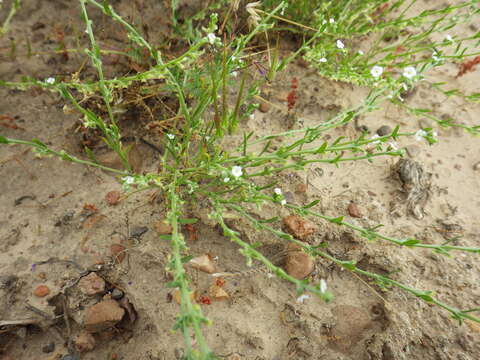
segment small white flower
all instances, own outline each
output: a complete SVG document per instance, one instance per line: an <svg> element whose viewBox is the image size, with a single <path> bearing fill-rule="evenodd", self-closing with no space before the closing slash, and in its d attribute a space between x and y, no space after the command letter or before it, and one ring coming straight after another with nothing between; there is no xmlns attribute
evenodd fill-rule
<svg viewBox="0 0 480 360"><path fill-rule="evenodd" d="M209 43L213 45L217 39L217 38L214 33L209 33L208 35L207 33L207 38Z"/></svg>
<svg viewBox="0 0 480 360"><path fill-rule="evenodd" d="M319 62L324 63L328 62L326 61L328 60L324 57L323 57L319 59Z"/></svg>
<svg viewBox="0 0 480 360"><path fill-rule="evenodd" d="M49 77L44 81L49 84L54 84L55 82L55 78L53 77Z"/></svg>
<svg viewBox="0 0 480 360"><path fill-rule="evenodd" d="M233 71L232 73L231 71L231 75L234 77L237 77L238 76L238 72L237 71Z"/></svg>
<svg viewBox="0 0 480 360"><path fill-rule="evenodd" d="M230 178L228 177L226 177L222 180L226 183L230 181Z"/></svg>
<svg viewBox="0 0 480 360"><path fill-rule="evenodd" d="M410 79L414 78L417 74L417 73L416 69L412 66L407 66L409 67L404 68L403 75L405 77L409 79Z"/></svg>
<svg viewBox="0 0 480 360"><path fill-rule="evenodd" d="M275 276L271 273L267 273L267 276L269 279L274 277Z"/></svg>
<svg viewBox="0 0 480 360"><path fill-rule="evenodd" d="M320 279L320 290L323 294L324 293L327 291L327 284L325 280L324 279Z"/></svg>
<svg viewBox="0 0 480 360"><path fill-rule="evenodd" d="M288 202L284 199L282 199L280 203L282 206L286 205L287 203Z"/></svg>
<svg viewBox="0 0 480 360"><path fill-rule="evenodd" d="M242 167L240 166L233 166L231 171L232 175L238 178L238 177L242 176L243 172Z"/></svg>
<svg viewBox="0 0 480 360"><path fill-rule="evenodd" d="M337 48L342 49L344 49L345 45L344 44L341 40L337 40L336 43Z"/></svg>
<svg viewBox="0 0 480 360"><path fill-rule="evenodd" d="M296 301L298 303L304 304L302 303L306 302L304 301L310 298L310 296L305 294L303 294L297 298Z"/></svg>
<svg viewBox="0 0 480 360"><path fill-rule="evenodd" d="M274 191L274 193L278 195L282 195L282 190L279 188L275 188Z"/></svg>
<svg viewBox="0 0 480 360"><path fill-rule="evenodd" d="M327 23L328 22L324 19L323 21L322 19L322 23L323 25Z"/></svg>
<svg viewBox="0 0 480 360"><path fill-rule="evenodd" d="M376 65L374 66L373 66L370 72L372 76L376 78L380 77L383 73L383 67Z"/></svg>
<svg viewBox="0 0 480 360"><path fill-rule="evenodd" d="M436 61L440 61L441 59L440 55L437 53L435 51L432 55L432 59Z"/></svg>
<svg viewBox="0 0 480 360"><path fill-rule="evenodd" d="M406 91L408 90L408 86L404 83L401 84L401 85L405 92Z"/></svg>
<svg viewBox="0 0 480 360"><path fill-rule="evenodd" d="M249 119L252 120L254 120L255 116L253 112L252 114L249 115Z"/></svg>
<svg viewBox="0 0 480 360"><path fill-rule="evenodd" d="M450 42L454 41L453 40L452 36L450 34L446 34L448 35L445 35L445 39Z"/></svg>
<svg viewBox="0 0 480 360"><path fill-rule="evenodd" d="M133 184L135 181L135 179L131 176L126 176L122 178L122 179L124 183L124 184L129 185Z"/></svg>
<svg viewBox="0 0 480 360"><path fill-rule="evenodd" d="M438 133L435 131L433 131L432 134L432 136L436 138L437 136L438 138Z"/></svg>
<svg viewBox="0 0 480 360"><path fill-rule="evenodd" d="M371 140L374 140L376 141L371 142L373 143L371 144L378 144L382 141L379 140L375 140L375 138L376 139L381 137L377 134L374 134L371 138Z"/></svg>
<svg viewBox="0 0 480 360"><path fill-rule="evenodd" d="M421 141L428 135L427 132L421 129L419 130L415 133L415 138L417 141Z"/></svg>
<svg viewBox="0 0 480 360"><path fill-rule="evenodd" d="M358 54L360 55L364 55L364 52L362 50L358 50Z"/></svg>
<svg viewBox="0 0 480 360"><path fill-rule="evenodd" d="M173 140L175 137L175 135L173 134L167 134L167 137L171 140Z"/></svg>
<svg viewBox="0 0 480 360"><path fill-rule="evenodd" d="M332 18L329 19L330 24L336 23L334 22L336 21Z"/></svg>

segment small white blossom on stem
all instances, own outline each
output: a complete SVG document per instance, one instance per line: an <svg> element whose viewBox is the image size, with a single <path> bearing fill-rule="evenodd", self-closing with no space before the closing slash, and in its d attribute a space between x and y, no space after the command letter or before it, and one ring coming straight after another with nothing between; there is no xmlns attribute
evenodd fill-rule
<svg viewBox="0 0 480 360"><path fill-rule="evenodd" d="M320 279L320 290L323 294L324 293L327 291L327 284L325 280L324 279Z"/></svg>
<svg viewBox="0 0 480 360"><path fill-rule="evenodd" d="M344 49L345 45L344 44L341 40L337 40L336 43L337 48L342 49Z"/></svg>
<svg viewBox="0 0 480 360"><path fill-rule="evenodd" d="M432 59L436 61L440 61L441 59L440 55L437 53L435 51L432 55Z"/></svg>
<svg viewBox="0 0 480 360"><path fill-rule="evenodd" d="M217 39L217 38L214 33L209 33L208 35L207 33L207 38L209 43L213 45Z"/></svg>
<svg viewBox="0 0 480 360"><path fill-rule="evenodd" d="M232 175L238 178L238 177L242 176L243 172L242 167L240 166L233 166L231 171Z"/></svg>
<svg viewBox="0 0 480 360"><path fill-rule="evenodd" d="M280 203L282 206L286 205L287 203L288 202L284 199L282 199Z"/></svg>
<svg viewBox="0 0 480 360"><path fill-rule="evenodd" d="M407 66L409 67L404 68L403 72L403 76L409 79L410 79L414 78L417 74L417 73L416 69L412 66Z"/></svg>
<svg viewBox="0 0 480 360"><path fill-rule="evenodd" d="M173 140L175 137L175 135L173 134L167 134L167 137L171 140Z"/></svg>
<svg viewBox="0 0 480 360"><path fill-rule="evenodd" d="M303 294L299 296L296 300L297 303L303 304L306 300L310 298L310 296L305 294Z"/></svg>
<svg viewBox="0 0 480 360"><path fill-rule="evenodd" d="M372 67L370 72L372 76L376 78L380 77L383 73L383 67L376 65Z"/></svg>
<svg viewBox="0 0 480 360"><path fill-rule="evenodd" d="M336 21L332 18L329 19L330 24L336 23L334 22Z"/></svg>
<svg viewBox="0 0 480 360"><path fill-rule="evenodd" d="M222 180L226 183L230 181L230 178L228 177L226 177Z"/></svg>
<svg viewBox="0 0 480 360"><path fill-rule="evenodd" d="M237 71L233 71L232 73L231 71L231 75L234 77L237 77L238 76L238 72Z"/></svg>
<svg viewBox="0 0 480 360"><path fill-rule="evenodd" d="M252 114L249 115L249 119L252 120L254 120L255 116L253 112Z"/></svg>
<svg viewBox="0 0 480 360"><path fill-rule="evenodd" d="M395 151L399 149L396 143L392 141L393 142L389 142L387 143L391 148L391 149Z"/></svg>
<svg viewBox="0 0 480 360"><path fill-rule="evenodd" d="M446 34L448 35L445 35L445 39L450 42L454 41L453 40L452 36L450 34Z"/></svg>
<svg viewBox="0 0 480 360"><path fill-rule="evenodd" d="M328 62L326 61L328 60L324 57L323 57L319 59L319 62L324 63Z"/></svg>
<svg viewBox="0 0 480 360"><path fill-rule="evenodd" d="M421 141L428 135L427 132L421 129L419 130L415 133L415 138L417 141Z"/></svg>
<svg viewBox="0 0 480 360"><path fill-rule="evenodd" d="M364 55L364 52L362 50L358 50L358 54L360 55Z"/></svg>
<svg viewBox="0 0 480 360"><path fill-rule="evenodd" d="M278 195L282 195L282 190L279 188L275 188L274 191L275 194Z"/></svg>
<svg viewBox="0 0 480 360"><path fill-rule="evenodd" d="M126 176L122 178L123 181L125 185L130 185L134 183L135 179L131 176Z"/></svg>
<svg viewBox="0 0 480 360"><path fill-rule="evenodd" d="M371 142L373 143L371 144L378 144L382 141L379 140L375 140L375 138L376 139L381 137L377 134L374 134L371 138L371 140L374 140L376 141Z"/></svg>
<svg viewBox="0 0 480 360"><path fill-rule="evenodd" d="M54 84L55 82L55 78L53 77L49 77L44 81L49 84Z"/></svg>

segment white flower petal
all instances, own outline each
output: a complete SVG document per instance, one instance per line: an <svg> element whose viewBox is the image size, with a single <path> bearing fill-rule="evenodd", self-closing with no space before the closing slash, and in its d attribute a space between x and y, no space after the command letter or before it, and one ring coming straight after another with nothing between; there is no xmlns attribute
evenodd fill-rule
<svg viewBox="0 0 480 360"><path fill-rule="evenodd" d="M409 79L410 79L414 78L417 74L417 73L416 69L412 66L407 66L409 67L404 68L403 75L405 77Z"/></svg>
<svg viewBox="0 0 480 360"><path fill-rule="evenodd" d="M278 195L282 195L282 190L279 188L275 188L274 191L274 193Z"/></svg>
<svg viewBox="0 0 480 360"><path fill-rule="evenodd" d="M336 43L337 48L342 49L344 49L345 45L344 44L341 40L337 40Z"/></svg>
<svg viewBox="0 0 480 360"><path fill-rule="evenodd" d="M327 291L327 284L325 280L324 279L320 279L320 290L323 294L324 293Z"/></svg>
<svg viewBox="0 0 480 360"><path fill-rule="evenodd" d="M371 73L372 76L376 78L380 77L383 73L383 67L376 65L374 65L371 69L370 73Z"/></svg>
<svg viewBox="0 0 480 360"><path fill-rule="evenodd" d="M240 166L233 166L231 171L232 175L238 178L238 177L242 176L243 172L242 167Z"/></svg>

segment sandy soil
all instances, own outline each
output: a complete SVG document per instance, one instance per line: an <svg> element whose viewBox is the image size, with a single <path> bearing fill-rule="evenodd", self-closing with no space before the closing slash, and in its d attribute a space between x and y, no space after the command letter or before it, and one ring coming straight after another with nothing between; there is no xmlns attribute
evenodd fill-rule
<svg viewBox="0 0 480 360"><path fill-rule="evenodd" d="M83 311L101 298L82 295L75 284L68 292L69 326L62 319L50 320L64 310L58 290L79 277L82 271L103 262L105 268L97 273L107 281L107 290L121 289L137 314L125 317L115 330L96 333L94 350L81 355L83 359L170 359L181 359L182 337L171 329L180 306L172 299L165 267L169 245L159 239L153 225L165 216L165 204L151 193L134 194L113 207L105 202L107 192L122 189L113 175L50 158L38 158L29 148L3 145L0 149L0 321L32 319L38 324L0 333L0 359L55 359L67 353L66 340L79 334ZM226 279L225 289L231 298L201 307L214 324L204 330L206 337L215 352L227 359L272 360L301 359L343 360L370 359L440 359L475 360L480 352L480 325L468 321L459 326L444 310L430 306L397 289L381 290L378 286L318 259L313 279L325 278L336 299L327 305L313 296L300 304L291 284L262 274ZM457 245L480 247L478 212L480 201L478 139L457 129L438 130L440 142L434 146L404 138L398 143L410 149L408 157L418 162L430 175L430 196L421 221L407 211L400 181L393 175L392 167L399 159L377 158L373 163L357 162L339 166L316 165L301 173L284 172L277 177L289 201L301 205L320 198L315 209L329 215L344 215L348 221L366 227L383 223L382 232L398 238L413 236L427 243L441 243L451 236L462 235ZM316 220L319 230L310 242L329 241L328 252L342 259L355 259L362 269L379 272L413 287L434 290L442 301L459 308L480 307L480 266L476 255L454 253L450 258L425 250L399 248L384 242L368 242L347 230ZM13 22L10 36L17 41L17 57L9 57L9 38L0 40L0 80L18 80L25 75L41 78L64 75L78 70L86 57L72 53L67 60L63 54L51 55L58 45L58 31L64 30L67 47L72 47L82 30L77 7L64 0L25 2ZM275 106L242 124L243 129L263 134L314 125L361 101L367 90L325 80L303 64L293 64L262 92ZM0 88L0 115L13 117L20 129L0 128L3 136L24 139L38 138L56 148L65 148L81 157L78 135L71 134L80 115L63 113L65 101L55 94L33 88L23 92ZM230 243L206 217L204 208L191 207L188 216L202 219L196 226L198 239L188 241L192 254L212 254L220 271L247 270L235 244ZM433 92L425 81L406 101L413 106L432 108L437 116L450 116L471 125L478 122L479 106ZM358 125L365 125L373 133L382 125L415 131L429 120L413 118L394 105L386 104L382 109L359 118ZM432 81L445 81L467 93L480 92L479 70L456 79L457 65L447 64L429 75ZM93 18L102 45L122 48L123 35L108 19L95 12ZM141 12L127 1L114 2L120 13L147 24L156 24L161 5L146 6ZM254 233L244 219L231 220L246 239L265 243L261 250L271 257L280 243L265 233ZM291 125L286 116L284 100L292 76L299 79L298 121ZM155 169L158 153L139 143L135 148L143 161L137 164L145 171ZM189 269L199 294L205 294L214 280L210 275ZM107 76L123 75L129 66L110 57L105 63ZM120 243L126 248L126 258L121 264L111 263L111 244ZM290 215L285 208L269 207L256 214L265 218ZM330 137L360 135L353 123L329 133ZM121 120L133 130L138 127L134 109L124 114ZM35 288L43 283L50 288L50 294L42 299L32 295ZM353 219L346 209L353 200L363 216ZM38 55L27 58L25 44L27 36ZM75 262L79 267L63 261L32 265L53 258ZM162 30L149 26L150 37L162 35ZM95 72L87 64L81 73L86 77ZM459 32L470 35L476 31L465 25ZM299 184L308 184L306 193L295 192ZM45 346L54 342L54 352L45 353ZM93 213L84 206L91 203L99 210ZM428 0L419 5L430 8ZM236 144L238 136L227 141Z"/></svg>

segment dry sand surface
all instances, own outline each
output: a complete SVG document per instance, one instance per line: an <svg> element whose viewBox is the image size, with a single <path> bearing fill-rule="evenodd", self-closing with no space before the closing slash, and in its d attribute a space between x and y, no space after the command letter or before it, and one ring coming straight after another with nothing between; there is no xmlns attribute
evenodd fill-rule
<svg viewBox="0 0 480 360"><path fill-rule="evenodd" d="M170 331L180 308L166 283L170 280L165 270L169 244L158 239L158 223L167 212L161 194L145 192L122 198L117 206L107 204L106 193L122 190L116 178L102 171L39 156L24 146L0 146L0 323L17 320L36 324L0 330L0 359L57 359L59 354L66 354L68 339L93 350L82 353L82 359L181 359L182 335ZM412 359L477 360L480 353L480 324L467 321L460 326L445 310L429 305L397 289L380 289L377 285L318 258L313 279L325 279L335 299L327 304L313 296L299 304L293 285L262 273L224 279L228 299L201 305L203 313L214 322L204 332L213 350L226 359L270 360L305 359L339 360L376 359L389 360ZM457 245L480 247L480 226L478 215L480 203L480 146L477 138L459 129L438 129L440 142L432 146L412 138L402 138L399 145L408 149L406 158L416 162L424 170L427 199L421 207L421 220L408 209L405 193L396 170L397 158L377 158L371 163L365 161L332 165L313 165L304 172L283 172L277 179L289 202L302 205L320 199L315 210L330 216L345 216L351 223L367 227L382 223L381 232L396 238L415 237L427 243L441 243L454 236L462 236ZM441 301L461 309L480 307L480 263L476 254L453 253L449 258L428 250L401 248L382 241L369 242L345 228L314 220L319 229L309 241L313 244L328 241L328 252L341 259L355 259L360 268L386 275L415 288L434 290ZM254 130L258 136L316 124L343 110L360 103L368 90L318 77L314 69L295 62L262 92L272 104L242 124L242 130ZM8 35L22 43L28 35L34 50L45 52L27 59L24 46L19 46L15 60L5 55L9 48L8 36L0 41L0 80L17 80L26 75L42 78L77 72L86 56L71 54L68 59L50 52L57 48L56 31L66 29L65 41L70 45L79 29L83 29L77 6L58 1L24 1ZM78 144L81 135L73 133L79 114L64 114L65 101L56 94L34 88L23 91L0 88L0 114L15 118L18 129L0 127L0 132L7 137L25 139L38 138L57 149L64 148L77 156L84 156ZM192 255L211 254L220 272L248 270L235 244L228 241L207 217L205 203L189 207L187 215L201 219L192 230L184 229ZM480 104L469 103L460 98L450 99L432 90L427 81L422 83L405 100L408 104L432 109L437 116L449 116L470 125L479 124ZM400 127L405 131L415 131L431 122L413 117L395 105L385 103L381 109L327 134L333 138L341 135L351 138L359 135L360 126L366 126L373 135L380 126ZM80 332L91 307L115 289L120 304L106 310L124 317L113 329L99 329L90 337ZM456 79L457 65L448 63L427 75L430 81L444 81L468 94L480 91L480 69ZM262 241L261 252L273 257L281 244L267 233L253 231L245 219L233 218L228 220L249 242ZM285 93L293 76L299 79L298 121L292 125L285 111ZM144 171L155 170L159 154L141 142L135 145L136 165ZM94 12L93 22L101 24L101 44L119 45L118 29L106 18ZM209 288L216 280L211 275L188 268L199 297L208 295ZM99 286L98 295L86 295L76 280L94 272L106 282L94 278L86 287ZM124 75L126 64L109 58L104 62L107 76ZM290 215L288 209L270 206L261 211L250 209L261 218ZM129 109L121 118L131 132L142 126L135 123L139 109ZM150 5L158 8L144 10L144 22L158 22L154 15L161 5ZM123 15L134 12L126 0L114 4ZM50 291L44 298L33 295L39 285L46 285ZM456 35L473 35L477 30L464 25ZM239 142L240 134L225 140L226 149ZM352 202L358 209L360 218L347 209ZM70 316L68 324L60 316L67 309ZM151 26L150 37L162 31ZM432 2L420 1L420 5L428 9ZM68 286L65 297L58 292Z"/></svg>

